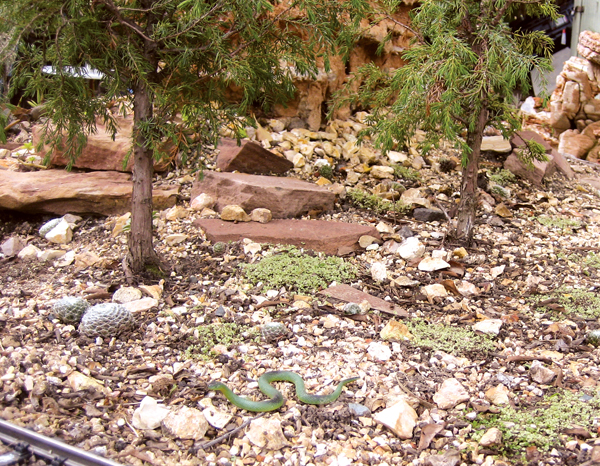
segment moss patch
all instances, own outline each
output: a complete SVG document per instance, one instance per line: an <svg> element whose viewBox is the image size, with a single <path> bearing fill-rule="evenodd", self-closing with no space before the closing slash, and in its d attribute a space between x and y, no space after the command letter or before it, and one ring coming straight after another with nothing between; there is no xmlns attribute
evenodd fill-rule
<svg viewBox="0 0 600 466"><path fill-rule="evenodd" d="M516 409L511 407L502 408L498 415L493 415L483 419L480 425L484 428L474 433L473 438L479 440L487 428L496 427L503 431L503 449L506 453L513 454L523 453L527 447L534 445L540 450L548 451L570 437L562 433L566 429L576 426L595 432L594 424L600 417L600 397L598 391L591 396L580 393L573 393L567 390L562 390L550 396L533 408Z"/></svg>
<svg viewBox="0 0 600 466"><path fill-rule="evenodd" d="M388 212L393 212L405 215L410 212L411 208L410 206L401 201L392 202L361 190L349 190L347 194L351 203L357 207L370 210L377 214L382 214Z"/></svg>
<svg viewBox="0 0 600 466"><path fill-rule="evenodd" d="M402 179L410 181L414 181L418 180L420 176L419 172L411 168L400 165L391 165L394 170L394 174L396 178Z"/></svg>
<svg viewBox="0 0 600 466"><path fill-rule="evenodd" d="M557 300L548 304L557 304L562 308L558 312L555 307L539 306L538 309L544 312L556 312L573 314L586 319L595 319L600 318L600 295L596 292L565 287L561 287L553 292L552 295ZM532 302L537 304L542 301L547 301L547 295L544 296L538 295L531 298Z"/></svg>
<svg viewBox="0 0 600 466"><path fill-rule="evenodd" d="M495 350L495 345L491 337L483 335L479 335L470 329L440 324L432 324L424 320L414 320L406 323L410 332L414 337L411 341L412 345L437 351L443 351L450 354L459 355L467 354L476 351L486 353Z"/></svg>
<svg viewBox="0 0 600 466"><path fill-rule="evenodd" d="M493 174L489 175L489 180L502 186L506 186L516 181L516 177L511 171L504 169L500 169Z"/></svg>
<svg viewBox="0 0 600 466"><path fill-rule="evenodd" d="M535 219L541 224L549 228L555 229L562 230L563 233L572 233L574 229L577 229L581 227L581 223L579 221L568 218L562 217L558 217L540 216Z"/></svg>
<svg viewBox="0 0 600 466"><path fill-rule="evenodd" d="M243 272L247 280L256 285L260 282L264 283L267 287L274 289L285 287L288 291L293 290L302 293L308 293L328 287L334 281L342 283L356 276L356 268L339 257L322 255L314 256L306 254L294 247L288 247L270 256L264 258L256 264L243 265Z"/></svg>
<svg viewBox="0 0 600 466"><path fill-rule="evenodd" d="M238 345L248 340L259 341L259 331L250 327L233 323L213 323L206 325L201 325L194 329L194 336L191 338L193 342L185 351L184 356L187 359L211 359L218 355L212 349L217 345L222 345L229 347L232 345Z"/></svg>

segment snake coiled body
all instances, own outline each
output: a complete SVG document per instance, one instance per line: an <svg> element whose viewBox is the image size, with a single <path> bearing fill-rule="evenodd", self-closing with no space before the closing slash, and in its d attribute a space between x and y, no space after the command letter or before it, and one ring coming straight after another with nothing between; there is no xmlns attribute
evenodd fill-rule
<svg viewBox="0 0 600 466"><path fill-rule="evenodd" d="M272 386L270 382L279 381L292 382L295 386L297 398L304 403L316 405L322 405L334 402L341 394L344 386L358 379L358 377L349 378L341 381L333 392L328 395L313 395L306 392L304 381L300 375L290 371L273 371L263 374L258 381L259 389L271 399L257 402L236 395L233 391L224 384L220 382L213 382L208 385L209 390L221 391L229 401L238 407L249 411L258 412L265 412L279 409L283 404L285 400L281 392Z"/></svg>

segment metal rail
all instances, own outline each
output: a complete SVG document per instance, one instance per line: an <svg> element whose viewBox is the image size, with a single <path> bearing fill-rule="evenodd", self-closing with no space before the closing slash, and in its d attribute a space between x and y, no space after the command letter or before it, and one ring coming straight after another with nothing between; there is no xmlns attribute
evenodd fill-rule
<svg viewBox="0 0 600 466"><path fill-rule="evenodd" d="M66 466L124 466L111 460L91 453L82 449L71 446L53 438L47 437L30 430L15 425L0 419L0 440L12 446L23 444L29 445L29 450L37 456L52 461L58 458L65 461L62 463Z"/></svg>

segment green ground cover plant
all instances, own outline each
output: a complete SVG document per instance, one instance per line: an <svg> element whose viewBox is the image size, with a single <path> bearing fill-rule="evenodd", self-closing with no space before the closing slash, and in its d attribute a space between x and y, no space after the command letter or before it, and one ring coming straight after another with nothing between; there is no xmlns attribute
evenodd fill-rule
<svg viewBox="0 0 600 466"><path fill-rule="evenodd" d="M293 246L284 247L254 264L242 265L243 273L246 279L253 284L264 283L268 288L277 289L284 287L289 291L293 290L302 293L310 293L327 287L333 282L344 282L350 280L356 276L356 268L351 264L338 257L321 254L317 255L310 255Z"/></svg>
<svg viewBox="0 0 600 466"><path fill-rule="evenodd" d="M461 355L476 351L487 353L495 349L495 345L491 337L484 335L479 335L470 329L441 324L433 324L423 320L413 320L406 323L407 327L414 338L410 341L412 345L425 348L429 348L435 351L442 351L456 355Z"/></svg>
<svg viewBox="0 0 600 466"><path fill-rule="evenodd" d="M394 174L396 178L402 179L410 181L414 181L418 180L420 176L419 172L411 168L400 165L391 165L394 170Z"/></svg>
<svg viewBox="0 0 600 466"><path fill-rule="evenodd" d="M224 345L228 347L232 345L237 345L242 343L247 340L258 341L260 332L247 326L234 323L212 323L205 325L201 325L194 329L193 343L187 348L184 354L186 359L199 359L208 360L218 356L212 349L217 345Z"/></svg>
<svg viewBox="0 0 600 466"><path fill-rule="evenodd" d="M562 230L563 233L572 233L574 229L577 229L581 227L581 223L579 221L567 218L561 217L540 216L535 218L539 223L549 228Z"/></svg>
<svg viewBox="0 0 600 466"><path fill-rule="evenodd" d="M348 198L353 205L359 208L367 209L377 214L383 214L387 212L392 212L405 215L410 211L410 206L401 201L397 201L395 202L380 198L379 196L357 189L348 191Z"/></svg>
<svg viewBox="0 0 600 466"><path fill-rule="evenodd" d="M589 276L591 272L589 269L600 269L600 255L593 252L589 252L585 257L579 254L574 253L572 254L566 254L561 252L557 254L557 258L563 260L567 260L576 264L580 265L582 268L582 273L583 273Z"/></svg>
<svg viewBox="0 0 600 466"><path fill-rule="evenodd" d="M568 390L561 390L547 397L533 408L527 407L515 408L508 406L501 409L499 414L484 417L480 425L482 429L475 432L473 436L474 440L479 440L485 431L492 427L496 427L503 432L502 451L508 455L524 454L526 447L535 446L540 450L546 452L552 448L560 445L562 440L566 440L570 437L562 432L566 429L576 426L593 431L600 416L600 395L597 391L591 395L580 393L574 393Z"/></svg>
<svg viewBox="0 0 600 466"><path fill-rule="evenodd" d="M489 176L489 180L502 186L506 186L515 182L516 181L516 177L513 173L508 170L504 169L500 169L494 173Z"/></svg>
<svg viewBox="0 0 600 466"><path fill-rule="evenodd" d="M532 302L538 305L536 310L545 312L560 312L560 314L573 314L586 319L596 319L600 318L600 296L597 292L580 289L566 287L562 287L550 293L552 297L557 299L548 304L558 304L560 307L560 311L557 311L555 307L540 305L537 303L548 301L548 295L536 295L531 298Z"/></svg>

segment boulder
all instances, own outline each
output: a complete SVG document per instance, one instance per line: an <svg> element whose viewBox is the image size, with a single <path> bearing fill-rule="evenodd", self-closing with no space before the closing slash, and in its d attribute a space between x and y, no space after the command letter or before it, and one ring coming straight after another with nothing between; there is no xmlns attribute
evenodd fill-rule
<svg viewBox="0 0 600 466"><path fill-rule="evenodd" d="M579 89L580 87L578 83L574 81L567 81L564 87L563 92L562 98L563 104L563 110L566 114L569 119L573 119L579 110L580 104L580 93Z"/></svg>
<svg viewBox="0 0 600 466"><path fill-rule="evenodd" d="M273 218L291 218L300 216L312 211L320 212L333 210L335 195L327 189L307 182L291 178L229 173L205 172L202 181L195 182L191 192L191 199L195 198L204 192L217 200L214 209L220 212L226 205L240 205L246 212L250 212L256 208L265 208L271 210Z"/></svg>
<svg viewBox="0 0 600 466"><path fill-rule="evenodd" d="M548 156L549 160L547 162L533 161L533 166L531 166L521 160L515 150L507 158L504 163L504 168L510 171L516 175L533 183L534 185L541 186L542 181L545 177L550 176L556 172L556 165L551 154Z"/></svg>
<svg viewBox="0 0 600 466"><path fill-rule="evenodd" d="M257 174L270 174L268 173L282 174L294 167L294 164L285 158L265 149L261 145L248 141L243 141L238 145L236 139L223 138L218 146L220 152L216 161L216 165L221 171L228 172L238 171L242 173Z"/></svg>
<svg viewBox="0 0 600 466"><path fill-rule="evenodd" d="M586 136L591 139L595 142L600 139L600 122L596 122L589 125L582 131L582 135Z"/></svg>
<svg viewBox="0 0 600 466"><path fill-rule="evenodd" d="M279 219L265 224L256 222L240 223L235 224L218 219L197 219L193 224L204 231L207 239L213 243L221 242L238 241L244 238L248 238L258 243L288 244L329 254L344 254L360 249L358 241L361 236L370 235L380 239L379 232L373 227L348 223L313 220Z"/></svg>
<svg viewBox="0 0 600 466"><path fill-rule="evenodd" d="M526 142L534 141L542 145L545 149L548 158L553 160L557 170L559 171L569 179L572 179L575 175L571 167L562 154L555 149L553 149L549 142L545 140L542 136L534 131L528 130L517 131L512 137L511 142L512 146L517 150L522 149L526 146Z"/></svg>
<svg viewBox="0 0 600 466"><path fill-rule="evenodd" d="M596 143L595 139L591 138L585 134L579 134L572 130L567 130L560 135L559 142L558 152L564 154L570 155L580 159L585 159L587 154Z"/></svg>
<svg viewBox="0 0 600 466"><path fill-rule="evenodd" d="M587 156L587 160L591 162L598 163L600 162L600 144L598 144L591 149Z"/></svg>
<svg viewBox="0 0 600 466"><path fill-rule="evenodd" d="M90 134L81 154L74 163L73 167L95 170L102 170L126 172L132 172L133 158L131 157L126 167L123 167L123 162L131 146L131 134L133 126L133 116L129 118L117 118L119 130L116 134L114 140L104 124L98 122L96 133ZM68 160L65 156L65 152L60 150L52 150L45 144L39 152L40 156L45 157L50 154L50 166L63 167L68 164ZM43 126L39 125L33 127L32 135L34 147L38 144L43 135Z"/></svg>
<svg viewBox="0 0 600 466"><path fill-rule="evenodd" d="M119 215L131 210L132 181L130 175L125 173L111 172L74 173L59 169L31 172L8 172L0 170L0 210L13 210L29 213L48 213L62 215L69 213L111 215ZM175 204L178 188L153 190L153 205L155 210L163 210Z"/></svg>
<svg viewBox="0 0 600 466"><path fill-rule="evenodd" d="M552 149L551 153L547 156L552 159L558 171L560 172L569 179L573 179L575 177L575 173L571 167L569 163L565 158L564 155L559 152L555 149Z"/></svg>
<svg viewBox="0 0 600 466"><path fill-rule="evenodd" d="M528 130L521 130L523 131L518 131L512 136L510 141L513 148L522 148L526 146L526 142L533 141L538 143L545 147L546 153L551 153L552 147L549 142L544 139L541 135L534 131Z"/></svg>
<svg viewBox="0 0 600 466"><path fill-rule="evenodd" d="M132 172L133 166L133 159L131 155L125 167L123 164L132 145L131 137L133 126L133 114L126 117L119 116L115 117L118 130L113 139L112 134L102 122L96 121L97 131L88 135L86 144L81 153L74 162L73 167L82 169L127 172ZM68 165L68 161L63 150L51 149L48 145L44 145L37 155L44 157L50 154L50 165L56 167L64 167ZM34 147L36 147L43 135L43 125L37 125L32 128L32 138ZM155 162L154 167L156 171L163 171L168 163L168 159ZM168 153L173 146L169 143L165 143L163 153Z"/></svg>
<svg viewBox="0 0 600 466"><path fill-rule="evenodd" d="M595 64L600 65L600 33L589 31L581 31L579 38L579 42L577 47L577 51L581 56Z"/></svg>
<svg viewBox="0 0 600 466"><path fill-rule="evenodd" d="M559 133L566 130L571 128L571 123L566 113L563 109L563 105L561 101L554 101L550 103L551 113L550 123L553 128Z"/></svg>

